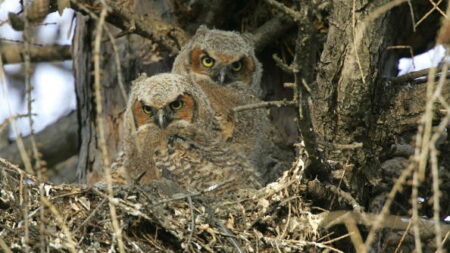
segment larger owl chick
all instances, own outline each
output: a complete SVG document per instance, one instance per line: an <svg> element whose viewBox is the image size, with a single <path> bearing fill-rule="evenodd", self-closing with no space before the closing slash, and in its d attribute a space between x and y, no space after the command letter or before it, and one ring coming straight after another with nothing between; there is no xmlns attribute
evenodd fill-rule
<svg viewBox="0 0 450 253"><path fill-rule="evenodd" d="M213 111L206 96L200 87L185 76L167 73L153 76L148 78L144 75L136 80L133 84L125 115L124 166L127 172L127 181L145 184L154 179L165 177L173 180L188 190L200 190L205 187L230 181L228 185L234 188L259 187L259 176L251 165L238 153L227 148L223 138L217 130Z"/></svg>
<svg viewBox="0 0 450 253"><path fill-rule="evenodd" d="M183 46L174 62L172 70L173 73L184 74L189 75L195 82L204 81L225 86L235 82L240 82L248 86L259 95L261 89L260 84L262 72L262 65L255 56L254 47L254 43L252 35L247 33L241 34L237 32L212 29L208 29L207 27L202 25L198 29L190 41Z"/></svg>

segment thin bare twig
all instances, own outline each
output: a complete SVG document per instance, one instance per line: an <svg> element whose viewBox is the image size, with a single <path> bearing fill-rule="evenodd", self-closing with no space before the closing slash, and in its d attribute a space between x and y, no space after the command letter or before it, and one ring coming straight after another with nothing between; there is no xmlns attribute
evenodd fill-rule
<svg viewBox="0 0 450 253"><path fill-rule="evenodd" d="M367 251L363 242L361 234L358 228L357 228L355 220L350 217L346 219L345 218L344 223L346 227L349 232L351 240L355 248L357 253L362 253Z"/></svg>
<svg viewBox="0 0 450 253"><path fill-rule="evenodd" d="M288 65L285 63L283 61L278 55L274 54L273 53L272 57L278 67L285 72L291 74L295 72L296 68L293 67Z"/></svg>
<svg viewBox="0 0 450 253"><path fill-rule="evenodd" d="M121 230L117 217L114 203L111 201L113 197L112 181L110 167L110 163L108 151L106 144L105 128L104 124L105 121L103 113L103 102L101 88L101 80L100 57L100 52L102 33L105 23L105 19L107 15L107 5L103 0L102 2L103 6L97 26L93 52L94 62L94 85L96 102L97 122L97 128L99 136L100 149L102 154L104 172L106 179L107 186L109 197L109 205L113 229L116 237L120 253L125 253Z"/></svg>
<svg viewBox="0 0 450 253"><path fill-rule="evenodd" d="M320 181L316 180L312 180L308 182L308 190L314 194L317 194L318 191L323 192L331 192L338 196L339 198L343 200L352 207L355 211L360 212L364 211L362 206L352 197L350 193L346 192L338 187L331 184L325 183L321 183Z"/></svg>
<svg viewBox="0 0 450 253"><path fill-rule="evenodd" d="M415 247L418 253L422 253L422 245L420 235L419 219L418 202L418 197L419 177L418 173L419 174L417 170L415 170L413 174L413 185L411 197L412 207L412 221L414 234L415 242Z"/></svg>
<svg viewBox="0 0 450 253"><path fill-rule="evenodd" d="M297 101L289 101L285 99L284 100L276 101L268 101L250 104L234 107L233 110L234 112L238 112L246 110L250 110L265 107L274 107L293 106L298 106L296 102Z"/></svg>
<svg viewBox="0 0 450 253"><path fill-rule="evenodd" d="M435 8L443 1L441 0L440 0L436 3L432 2L433 6L433 8L431 9L422 17L415 23L414 28L415 29L425 20L426 20L427 17L433 13L435 9L438 9L441 13L442 14L446 17L446 15L442 12L443 11L439 9L441 8Z"/></svg>
<svg viewBox="0 0 450 253"><path fill-rule="evenodd" d="M373 219L374 221L365 242L365 248L368 249L375 239L376 233L381 227L383 222L388 215L390 207L396 195L401 189L403 184L406 180L406 178L410 175L414 168L412 162L408 167L404 169L387 196L386 202L384 204L379 214Z"/></svg>
<svg viewBox="0 0 450 253"><path fill-rule="evenodd" d="M410 222L409 222L407 227L404 232L394 252L395 253L397 253L401 246L409 231L412 223Z"/></svg>
<svg viewBox="0 0 450 253"><path fill-rule="evenodd" d="M33 174L33 172L30 159L25 149L25 144L24 146L23 140L20 134L19 134L15 119L14 117L9 117L8 119L11 126L16 135L16 140L17 146L19 150L19 153L24 164L25 169L29 174ZM9 101L8 86L6 76L4 71L2 58L0 56L0 80L2 80L3 86L2 84L4 98L3 98L6 102L8 111L11 116L12 112L11 107Z"/></svg>
<svg viewBox="0 0 450 253"><path fill-rule="evenodd" d="M357 142L352 143L348 144L342 144L332 143L324 141L320 141L319 139L318 143L322 145L327 146L334 149L356 149L361 148L363 147L363 143Z"/></svg>
<svg viewBox="0 0 450 253"><path fill-rule="evenodd" d="M265 0L267 3L283 12L291 17L296 21L299 22L301 19L302 21L302 16L300 12L295 11L291 8L288 7L283 4L278 2L275 0Z"/></svg>
<svg viewBox="0 0 450 253"><path fill-rule="evenodd" d="M28 119L30 130L30 134L29 136L33 157L35 161L35 165L34 168L37 174L38 179L41 180L42 179L41 168L42 163L40 158L40 154L38 150L37 145L34 134L34 122L32 114L32 100L33 102L32 93L33 87L31 84L30 76L32 72L31 67L30 44L32 40L30 33L30 28L29 19L25 17L24 22L24 30L23 34L24 48L24 52L23 56L24 60L24 70L25 84L27 103L27 109ZM41 251L44 252L46 243L45 242L45 233L44 235L45 228L44 226L45 212L44 208L40 208L39 211L41 221L39 225L39 234ZM44 198L44 191L43 184L39 184L39 192L41 203ZM24 8L24 13L26 17L28 8Z"/></svg>
<svg viewBox="0 0 450 253"><path fill-rule="evenodd" d="M216 190L220 189L223 186L233 181L235 179L229 179L217 184L215 184L207 188L197 192L189 193L184 193L176 194L173 198L167 199L154 203L153 202L153 206L155 206L163 204L170 202L181 200L188 198L190 198L202 195L206 193L213 192ZM150 198L147 199L151 200Z"/></svg>
<svg viewBox="0 0 450 253"><path fill-rule="evenodd" d="M71 232L73 232L73 234L75 234L92 218L93 218L97 211L100 210L100 209L106 201L108 199L104 198L97 206L81 224Z"/></svg>
<svg viewBox="0 0 450 253"><path fill-rule="evenodd" d="M13 253L6 243L4 241L0 235L0 248L4 250L5 253Z"/></svg>

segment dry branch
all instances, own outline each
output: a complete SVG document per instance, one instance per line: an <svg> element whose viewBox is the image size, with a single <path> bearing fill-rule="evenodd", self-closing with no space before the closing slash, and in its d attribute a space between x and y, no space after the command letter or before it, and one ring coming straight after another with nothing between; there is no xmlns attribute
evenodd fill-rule
<svg viewBox="0 0 450 253"><path fill-rule="evenodd" d="M338 224L343 224L347 218L351 218L355 220L358 224L369 226L373 226L375 223L377 218L377 214L366 213L351 211L334 211L332 212L325 212L319 215L322 217L320 222L320 226L324 228L329 228ZM382 221L379 227L400 230L407 230L410 222L411 222L411 218L392 215L386 215ZM421 236L425 238L428 237L428 238L434 235L434 222L430 220L423 219L419 219L418 225L421 231ZM444 233L450 231L450 225L446 224L441 224L442 230Z"/></svg>
<svg viewBox="0 0 450 253"><path fill-rule="evenodd" d="M50 46L30 46L29 51L30 61L33 62L58 61L70 60L72 58L70 46L60 45L54 45ZM24 61L23 55L24 49L22 45L4 44L0 46L0 54L4 63L4 64L19 63Z"/></svg>
<svg viewBox="0 0 450 253"><path fill-rule="evenodd" d="M107 22L127 32L138 34L153 41L172 54L177 54L182 45L184 45L188 38L188 36L182 29L177 26L169 24L154 16L153 15L145 16L138 15L111 1L105 1L109 7L108 14L106 18ZM87 10L83 5L87 5L91 1L85 0L83 1L71 1L71 8L75 9L75 10L85 14L89 14ZM98 12L101 8L97 6L91 6L89 10L98 14Z"/></svg>
<svg viewBox="0 0 450 253"><path fill-rule="evenodd" d="M255 45L256 51L260 51L275 40L285 34L290 28L294 27L295 23L292 19L283 15L278 15L268 21L262 25L253 33L255 41Z"/></svg>

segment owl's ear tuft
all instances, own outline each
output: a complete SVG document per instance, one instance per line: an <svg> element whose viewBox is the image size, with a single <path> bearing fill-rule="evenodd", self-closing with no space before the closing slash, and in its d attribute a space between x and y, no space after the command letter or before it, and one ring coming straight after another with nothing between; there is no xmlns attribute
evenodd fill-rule
<svg viewBox="0 0 450 253"><path fill-rule="evenodd" d="M250 47L254 47L255 41L254 35L251 33L246 32L241 34L242 38L250 45L252 46Z"/></svg>
<svg viewBox="0 0 450 253"><path fill-rule="evenodd" d="M139 76L139 77L132 81L131 85L134 86L135 84L144 80L147 79L147 75L144 71L144 73L141 73Z"/></svg>
<svg viewBox="0 0 450 253"><path fill-rule="evenodd" d="M202 35L203 35L209 30L206 25L200 25L196 31L195 36Z"/></svg>

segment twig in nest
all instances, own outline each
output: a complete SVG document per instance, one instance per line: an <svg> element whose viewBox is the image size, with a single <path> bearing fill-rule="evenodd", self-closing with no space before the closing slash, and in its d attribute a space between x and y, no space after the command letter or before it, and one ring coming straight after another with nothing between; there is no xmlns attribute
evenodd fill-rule
<svg viewBox="0 0 450 253"><path fill-rule="evenodd" d="M363 211L363 207L361 207L357 201L351 196L351 194L344 191L331 184L326 183L322 183L317 180L313 180L308 182L308 192L315 195L320 197L326 199L327 192L331 192L334 194L338 196L338 198L343 200L348 204L353 207L355 211L359 212Z"/></svg>
<svg viewBox="0 0 450 253"><path fill-rule="evenodd" d="M244 253L245 251L242 250L239 244L235 239L234 241L233 235L223 224L220 220L216 219L214 215L214 210L208 208L208 212L210 216L210 217L213 221L219 228L220 231L226 236L227 236L226 238L233 246L236 250L236 251L240 253Z"/></svg>
<svg viewBox="0 0 450 253"><path fill-rule="evenodd" d="M121 199L113 198L115 197L110 198L109 195L104 193L98 189L92 187L92 191L103 198L106 198L112 203L118 207L123 209L126 212L134 216L141 217L149 221L154 221L149 216L139 210L131 203Z"/></svg>
<svg viewBox="0 0 450 253"><path fill-rule="evenodd" d="M76 234L78 230L79 230L85 225L86 225L89 220L93 217L94 217L95 213L101 208L106 201L108 199L104 198L91 213L81 224L72 231L73 234Z"/></svg>
<svg viewBox="0 0 450 253"><path fill-rule="evenodd" d="M0 248L4 250L5 253L12 253L12 251L11 250L3 240L0 236Z"/></svg>
<svg viewBox="0 0 450 253"><path fill-rule="evenodd" d="M64 220L58 211L55 207L49 200L42 196L41 201L41 202L48 207L50 211L56 219L57 222L62 229L68 243L69 250L74 253L77 252L75 248L77 244L73 239L72 235L69 229L65 223Z"/></svg>
<svg viewBox="0 0 450 253"><path fill-rule="evenodd" d="M175 194L174 193L174 197L170 199L163 200L159 202L154 203L153 206L155 206L163 204L170 202L181 200L186 198L190 198L194 197L207 193L212 192L218 189L224 185L234 180L235 179L229 179L219 184L215 184L203 190L197 192L184 194L185 193ZM146 195L149 200L151 201L151 199Z"/></svg>
<svg viewBox="0 0 450 253"><path fill-rule="evenodd" d="M192 199L189 195L187 198L188 199L189 207L191 215L191 230L189 234L189 236L187 240L187 248L189 248L191 244L192 238L195 228L195 216L193 206Z"/></svg>

